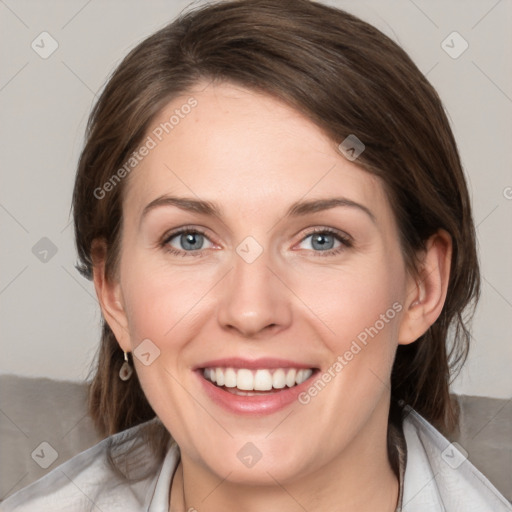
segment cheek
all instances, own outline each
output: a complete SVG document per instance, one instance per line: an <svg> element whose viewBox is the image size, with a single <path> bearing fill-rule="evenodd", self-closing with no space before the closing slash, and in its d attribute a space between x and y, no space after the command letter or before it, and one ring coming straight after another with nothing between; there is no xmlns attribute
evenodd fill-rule
<svg viewBox="0 0 512 512"><path fill-rule="evenodd" d="M403 271L400 266L383 257L358 260L352 265L342 268L297 273L293 286L304 303L318 318L331 352L341 354L349 349L352 341L359 340L364 347L364 342L375 338L393 340L397 331L398 314L401 309L403 282Z"/></svg>
<svg viewBox="0 0 512 512"><path fill-rule="evenodd" d="M130 334L133 347L148 337L161 349L171 344L179 343L180 337L176 334L186 326L190 327L190 322L206 303L205 297L214 279L213 270L182 266L173 268L160 262L154 262L149 258L140 256L126 259L124 263L123 291Z"/></svg>

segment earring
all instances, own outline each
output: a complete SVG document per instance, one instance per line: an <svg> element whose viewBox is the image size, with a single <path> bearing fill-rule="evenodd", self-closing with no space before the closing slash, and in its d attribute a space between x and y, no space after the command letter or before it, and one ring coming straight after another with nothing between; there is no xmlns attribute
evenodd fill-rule
<svg viewBox="0 0 512 512"><path fill-rule="evenodd" d="M121 380L125 381L129 380L133 373L133 369L131 365L129 363L128 356L127 352L124 352L124 362L121 367L119 372L119 376Z"/></svg>

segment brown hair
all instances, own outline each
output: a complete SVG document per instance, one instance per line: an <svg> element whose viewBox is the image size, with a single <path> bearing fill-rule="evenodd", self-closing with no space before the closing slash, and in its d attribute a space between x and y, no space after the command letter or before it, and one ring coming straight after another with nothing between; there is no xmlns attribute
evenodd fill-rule
<svg viewBox="0 0 512 512"><path fill-rule="evenodd" d="M95 193L123 165L142 140L155 114L175 96L182 94L201 79L230 82L277 97L308 117L337 144L353 133L367 146L356 163L382 179L398 223L402 250L409 269L418 273L417 255L427 239L441 227L451 235L453 243L452 265L446 301L440 317L420 339L410 345L398 347L391 378L392 395L391 418L395 418L398 404L408 404L444 432L451 432L457 424L457 409L449 394L450 375L464 363L469 345L468 323L479 295L480 281L475 242L475 233L466 183L453 134L437 93L405 52L378 29L341 10L306 0L275 1L267 0L224 1L189 11L139 44L128 54L110 78L90 116L85 145L79 163L73 197L75 235L81 273L91 280L93 265L93 239L103 239L106 244L106 262L106 278L116 277L124 184L122 180L100 200ZM103 320L103 331L94 377L90 386L89 411L102 435L112 434L155 417L135 374L128 382L120 382L118 374L124 356L109 326ZM160 449L170 437L163 427L155 444Z"/></svg>

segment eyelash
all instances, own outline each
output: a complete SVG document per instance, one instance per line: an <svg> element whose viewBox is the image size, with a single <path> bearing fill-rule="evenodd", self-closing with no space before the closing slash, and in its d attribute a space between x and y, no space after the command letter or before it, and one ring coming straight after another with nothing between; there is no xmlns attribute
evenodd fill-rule
<svg viewBox="0 0 512 512"><path fill-rule="evenodd" d="M310 236L317 234L326 234L333 235L342 245L337 248L324 251L313 251L315 256L322 257L334 256L353 246L353 242L351 238L331 228L316 228L303 237L300 242L302 242ZM208 238L205 232L196 228L183 227L174 232L164 236L164 238L160 244L160 247L165 251L171 254L184 257L188 256L197 257L203 257L205 251L200 250L192 251L182 251L174 248L169 245L170 240L184 233L191 234L199 234Z"/></svg>

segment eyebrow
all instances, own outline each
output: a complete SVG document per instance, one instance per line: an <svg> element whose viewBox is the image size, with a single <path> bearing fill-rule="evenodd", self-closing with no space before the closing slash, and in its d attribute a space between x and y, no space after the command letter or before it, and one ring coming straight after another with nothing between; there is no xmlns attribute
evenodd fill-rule
<svg viewBox="0 0 512 512"><path fill-rule="evenodd" d="M286 212L285 217L297 217L330 209L337 207L346 207L355 208L363 212L368 215L374 224L376 224L376 218L370 209L365 206L347 198L338 197L328 198L305 201L298 201L292 204ZM150 202L144 209L141 215L141 222L148 213L156 208L166 206L173 206L189 212L197 213L209 216L214 216L222 218L222 210L214 203L208 201L182 197L163 195Z"/></svg>

